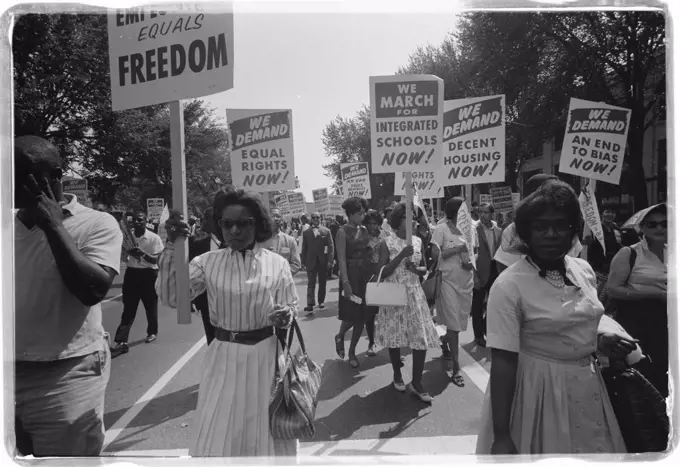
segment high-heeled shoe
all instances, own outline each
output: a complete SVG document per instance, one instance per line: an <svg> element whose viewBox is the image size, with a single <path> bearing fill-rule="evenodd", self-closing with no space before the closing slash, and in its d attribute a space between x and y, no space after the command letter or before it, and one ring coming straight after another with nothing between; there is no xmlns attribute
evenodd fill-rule
<svg viewBox="0 0 680 467"><path fill-rule="evenodd" d="M433 401L433 397L429 395L429 394L425 392L421 393L417 391L414 387L412 383L408 383L407 390L414 396L418 398L423 402L426 403L430 403Z"/></svg>
<svg viewBox="0 0 680 467"><path fill-rule="evenodd" d="M405 392L406 390L406 386L404 382L403 381L397 382L398 381L393 381L393 386L397 391L401 392Z"/></svg>

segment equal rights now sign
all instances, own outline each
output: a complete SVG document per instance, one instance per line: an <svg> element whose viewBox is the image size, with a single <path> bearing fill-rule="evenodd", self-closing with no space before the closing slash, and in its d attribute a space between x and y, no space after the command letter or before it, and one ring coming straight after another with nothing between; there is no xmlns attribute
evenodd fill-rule
<svg viewBox="0 0 680 467"><path fill-rule="evenodd" d="M342 190L345 197L361 197L367 199L371 198L370 178L368 162L354 162L352 163L341 163L340 166L342 185Z"/></svg>
<svg viewBox="0 0 680 467"><path fill-rule="evenodd" d="M502 182L505 178L505 95L492 96L445 101L443 118L444 172L443 186L447 186L496 182Z"/></svg>
<svg viewBox="0 0 680 467"><path fill-rule="evenodd" d="M112 107L117 111L208 95L225 91L233 87L234 53L233 16L232 4L226 3L216 9L197 4L185 4L179 9L175 6L147 8L109 9L108 26Z"/></svg>
<svg viewBox="0 0 680 467"><path fill-rule="evenodd" d="M441 136L444 88L443 80L435 76L427 75L403 75L401 76L388 76L370 77L371 113L371 153L373 173L389 173L422 170L436 170L441 168Z"/></svg>
<svg viewBox="0 0 680 467"><path fill-rule="evenodd" d="M572 98L570 102L568 118L560 161L559 171L618 185L620 180L624 159L627 136L631 114L631 110L602 103Z"/></svg>
<svg viewBox="0 0 680 467"><path fill-rule="evenodd" d="M230 138L232 178L234 185L242 186L247 190L256 192L295 189L294 159L294 148L292 132L292 110L261 110L227 109L227 116Z"/></svg>

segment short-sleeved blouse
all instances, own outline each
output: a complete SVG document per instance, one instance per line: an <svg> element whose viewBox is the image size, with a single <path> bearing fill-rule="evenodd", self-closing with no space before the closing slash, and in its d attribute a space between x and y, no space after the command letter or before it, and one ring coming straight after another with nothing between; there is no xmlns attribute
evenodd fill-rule
<svg viewBox="0 0 680 467"><path fill-rule="evenodd" d="M592 354L596 349L598 323L605 310L597 297L595 273L587 262L581 259L566 256L567 277L576 285L557 289L538 274L538 270L526 257L511 266L501 274L491 288L487 308L487 347L517 352L524 351L539 357L561 360L576 360Z"/></svg>
<svg viewBox="0 0 680 467"><path fill-rule="evenodd" d="M667 292L667 264L661 261L658 256L649 250L648 243L644 240L632 246L637 255L635 263L632 269L628 280L628 284L632 289L640 291L658 291Z"/></svg>

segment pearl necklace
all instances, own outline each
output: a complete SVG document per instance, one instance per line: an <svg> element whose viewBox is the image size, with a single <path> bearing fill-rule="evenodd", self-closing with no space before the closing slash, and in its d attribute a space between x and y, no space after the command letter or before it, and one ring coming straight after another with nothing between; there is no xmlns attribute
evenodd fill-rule
<svg viewBox="0 0 680 467"><path fill-rule="evenodd" d="M558 271L546 271L545 279L554 287L559 288L564 288L566 284L563 275Z"/></svg>

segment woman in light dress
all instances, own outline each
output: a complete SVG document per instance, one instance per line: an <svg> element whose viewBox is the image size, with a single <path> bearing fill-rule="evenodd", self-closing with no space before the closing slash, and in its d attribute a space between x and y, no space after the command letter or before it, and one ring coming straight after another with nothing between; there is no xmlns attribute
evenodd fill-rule
<svg viewBox="0 0 680 467"><path fill-rule="evenodd" d="M430 403L433 399L425 390L421 383L427 349L439 347L439 338L428 307L427 300L418 277L426 272L423 256L423 244L417 236L412 236L412 246L408 246L406 238L406 207L404 203L400 203L391 211L390 226L394 233L388 236L379 245L379 269L384 267L382 275L383 281L401 284L406 287L407 303L405 307L380 307L376 322L376 344L382 348L387 347L393 369L393 387L401 392L408 391L423 402ZM404 383L401 373L402 362L400 352L401 347L411 348L413 357L412 380L407 387Z"/></svg>
<svg viewBox="0 0 680 467"><path fill-rule="evenodd" d="M581 211L576 194L570 186L560 181L548 181L523 201L516 210L515 224L518 237L523 243L525 256L502 273L491 288L487 309L487 344L492 353L490 379L483 407L481 427L477 442L476 454L569 454L624 453L626 448L598 366L591 355L597 350L612 358L623 358L636 347L634 342L613 334L598 334L598 325L605 309L597 298L595 273L587 262L567 255L582 225Z"/></svg>
<svg viewBox="0 0 680 467"><path fill-rule="evenodd" d="M447 222L440 224L435 228L431 242L436 246L434 255L438 258L438 270L442 273L441 287L436 300L437 322L446 326L446 334L443 338L445 354L450 355L453 365L452 382L459 387L464 387L464 380L461 370L458 356L459 340L459 333L467 329L471 311L474 283L474 273L463 234L456 228L456 222L458 211L464 200L458 196L448 200L445 206Z"/></svg>
<svg viewBox="0 0 680 467"><path fill-rule="evenodd" d="M239 190L228 193L219 193L214 202L214 217L227 248L206 253L193 259L189 265L190 299L207 291L210 319L215 328L215 338L209 346L204 360L197 407L189 452L191 456L243 457L254 456L296 455L297 440L274 440L270 433L268 408L274 381L276 346L275 328L286 329L297 314L298 297L288 261L261 245L272 237L272 225L269 216L258 198ZM173 212L167 222L168 241L159 261L160 272L156 287L160 300L167 306L176 307L176 277L173 242L179 236L188 236L188 225L182 221L180 212Z"/></svg>

